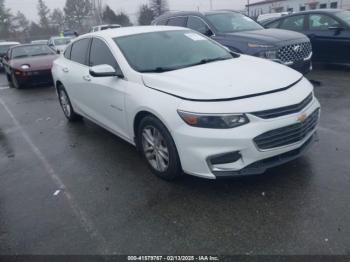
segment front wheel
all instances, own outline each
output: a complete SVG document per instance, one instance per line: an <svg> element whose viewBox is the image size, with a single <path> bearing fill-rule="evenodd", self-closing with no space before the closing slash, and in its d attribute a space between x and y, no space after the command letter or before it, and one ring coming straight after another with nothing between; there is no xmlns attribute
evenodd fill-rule
<svg viewBox="0 0 350 262"><path fill-rule="evenodd" d="M80 120L81 118L81 116L75 113L75 112L72 106L68 95L66 91L63 87L59 87L58 90L59 101L62 109L65 116L69 121L73 121Z"/></svg>
<svg viewBox="0 0 350 262"><path fill-rule="evenodd" d="M174 142L169 132L165 126L156 118L152 116L147 116L141 120L138 131L138 144L143 156L146 160L150 168L154 174L163 179L168 180L173 180L179 177L183 174L177 150Z"/></svg>

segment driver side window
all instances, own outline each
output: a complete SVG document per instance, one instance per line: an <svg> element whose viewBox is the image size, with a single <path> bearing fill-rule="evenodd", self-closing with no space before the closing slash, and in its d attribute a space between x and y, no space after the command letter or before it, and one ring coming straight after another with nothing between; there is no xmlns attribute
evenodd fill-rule
<svg viewBox="0 0 350 262"><path fill-rule="evenodd" d="M329 27L334 26L339 24L336 20L327 15L319 14L314 14L309 16L309 24L310 30L327 31Z"/></svg>
<svg viewBox="0 0 350 262"><path fill-rule="evenodd" d="M91 46L89 62L89 67L100 65L104 65L106 64L112 66L117 72L121 71L119 66L108 46L101 40L96 38L93 38Z"/></svg>

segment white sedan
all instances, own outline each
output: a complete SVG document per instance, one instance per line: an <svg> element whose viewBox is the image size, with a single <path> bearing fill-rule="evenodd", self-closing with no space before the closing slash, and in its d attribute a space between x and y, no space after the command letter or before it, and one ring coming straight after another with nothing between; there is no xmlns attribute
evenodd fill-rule
<svg viewBox="0 0 350 262"><path fill-rule="evenodd" d="M312 143L319 119L320 105L313 93L313 86L299 73L283 65L254 57L232 53L217 43L196 32L184 28L146 26L148 27L131 27L102 31L81 36L68 46L63 56L55 60L52 72L60 103L66 117L72 121L84 117L107 129L137 147L146 160L151 170L160 177L168 180L176 178L185 173L211 179L229 176L257 174L264 173L266 169L289 161L301 155Z"/></svg>

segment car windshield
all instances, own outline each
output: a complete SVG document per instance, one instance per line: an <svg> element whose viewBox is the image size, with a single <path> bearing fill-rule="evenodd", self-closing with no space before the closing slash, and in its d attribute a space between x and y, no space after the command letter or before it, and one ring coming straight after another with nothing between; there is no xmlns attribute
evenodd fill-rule
<svg viewBox="0 0 350 262"><path fill-rule="evenodd" d="M115 38L114 40L121 50L131 67L140 72L162 72L174 70L192 66L221 60L230 59L233 57L226 49L201 35L193 31L187 30L186 31L180 30L178 31L166 31L146 33Z"/></svg>
<svg viewBox="0 0 350 262"><path fill-rule="evenodd" d="M11 54L12 59L23 58L28 57L39 56L48 55L52 55L56 53L46 45L29 45L27 46L22 46L16 47L12 49L12 56Z"/></svg>
<svg viewBox="0 0 350 262"><path fill-rule="evenodd" d="M345 22L350 26L350 11L343 11L335 13L335 15L341 19Z"/></svg>
<svg viewBox="0 0 350 262"><path fill-rule="evenodd" d="M67 37L65 38L60 38L54 39L54 44L57 46L62 45L66 45L70 43L71 42L71 38L67 38Z"/></svg>
<svg viewBox="0 0 350 262"><path fill-rule="evenodd" d="M239 13L229 12L226 13L207 14L206 16L211 23L214 27L219 33L228 33L244 31L260 30L264 28L252 19L246 16Z"/></svg>

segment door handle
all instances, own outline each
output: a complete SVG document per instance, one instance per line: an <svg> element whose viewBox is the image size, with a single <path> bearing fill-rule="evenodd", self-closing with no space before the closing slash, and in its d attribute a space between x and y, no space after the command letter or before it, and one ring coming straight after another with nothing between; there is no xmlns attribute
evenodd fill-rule
<svg viewBox="0 0 350 262"><path fill-rule="evenodd" d="M70 70L66 67L62 69L63 72L68 73L69 71Z"/></svg>
<svg viewBox="0 0 350 262"><path fill-rule="evenodd" d="M87 76L83 76L83 79L86 81L91 81L91 80L90 76L86 75Z"/></svg>

